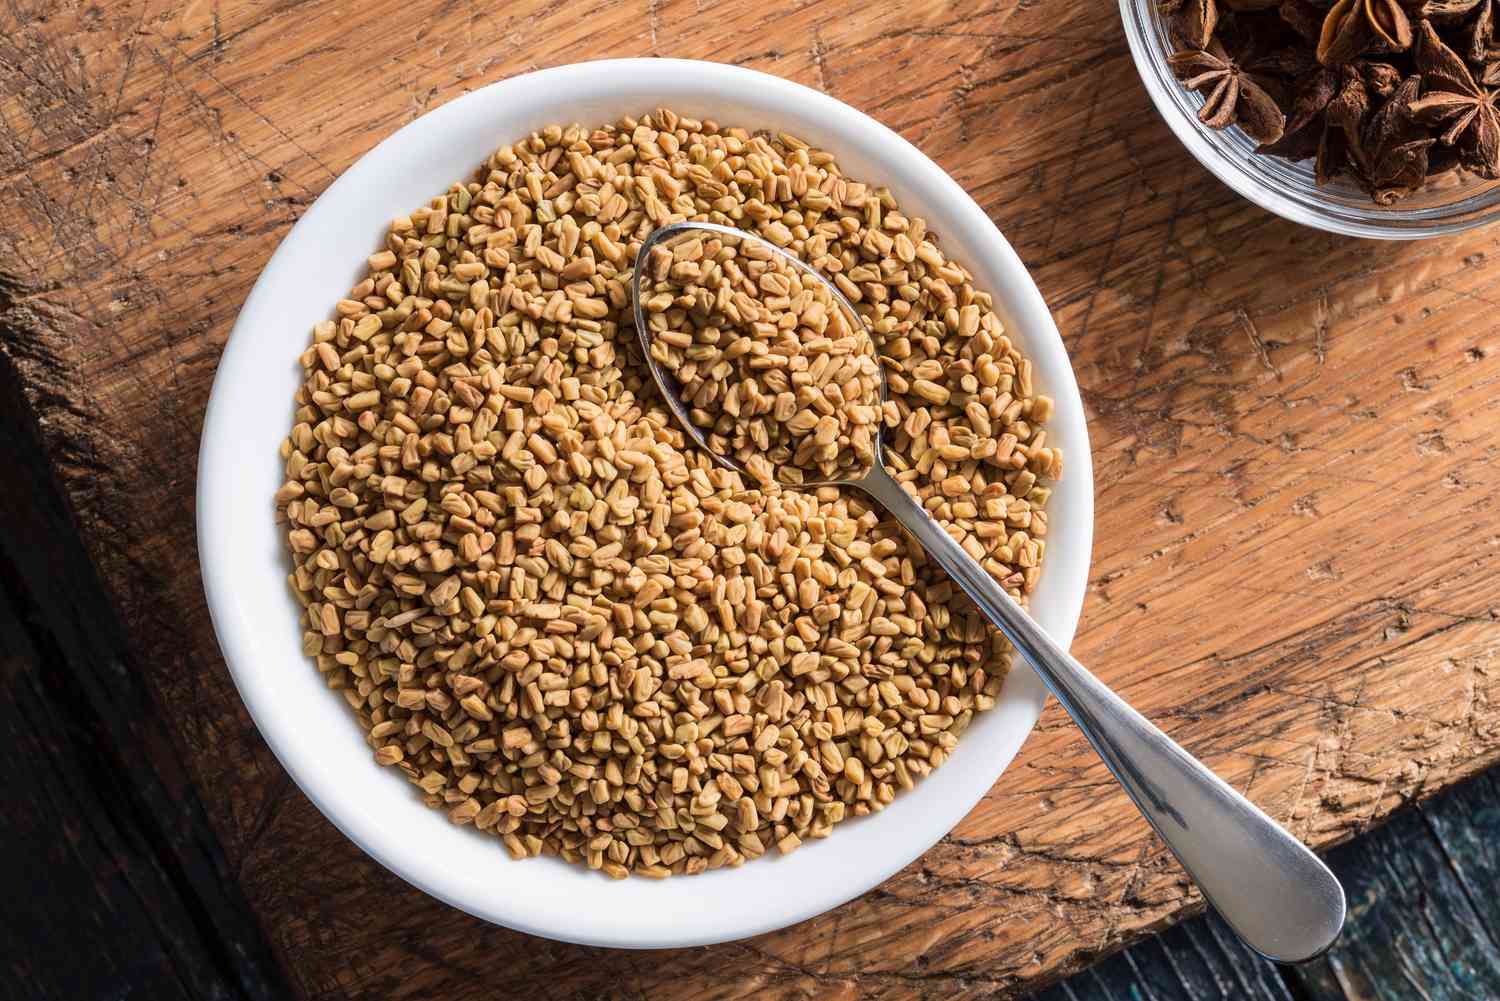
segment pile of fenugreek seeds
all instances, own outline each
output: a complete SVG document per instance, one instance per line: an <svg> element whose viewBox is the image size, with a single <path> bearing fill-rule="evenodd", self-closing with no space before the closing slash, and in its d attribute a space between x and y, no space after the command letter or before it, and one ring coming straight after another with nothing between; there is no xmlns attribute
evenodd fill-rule
<svg viewBox="0 0 1500 1001"><path fill-rule="evenodd" d="M1023 598L1037 580L1047 526L1042 506L1063 459L1041 429L1052 408L967 271L942 254L921 219L902 215L888 192L843 178L830 155L789 136L758 135L661 112L595 129L553 126L494 153L470 181L393 223L366 276L314 331L276 503L293 553L292 587L305 608L305 651L356 711L379 763L399 767L450 820L498 834L515 857L552 853L616 876L703 872L826 835L838 821L878 810L945 759L975 712L993 705L1011 657L1007 644L877 508L837 489L754 488L688 445L655 390L631 327L628 286L635 252L652 227L689 216L754 230L830 275L869 323L884 361L897 424L887 435L887 464L1013 595Z"/></svg>
<svg viewBox="0 0 1500 1001"><path fill-rule="evenodd" d="M647 260L642 299L652 333L651 350L658 363L678 380L680 394L714 452L734 457L758 482L808 483L862 477L874 462L876 437L882 417L879 370L871 338L822 283L807 278L794 265L759 242L695 233L668 246L656 246ZM900 410L892 403L886 413L892 427L900 420Z"/></svg>

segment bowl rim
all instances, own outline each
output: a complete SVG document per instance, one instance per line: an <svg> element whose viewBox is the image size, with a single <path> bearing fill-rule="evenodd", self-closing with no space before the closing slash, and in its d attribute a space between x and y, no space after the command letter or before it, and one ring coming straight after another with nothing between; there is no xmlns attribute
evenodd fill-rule
<svg viewBox="0 0 1500 1001"><path fill-rule="evenodd" d="M385 215L371 220L361 193L420 150L424 141L490 109L525 107L539 117L560 103L656 106L618 93L623 78L634 88L711 94L752 107L800 108L853 148L879 143L885 182L899 192L907 183L931 192L944 203L943 233L984 252L984 260L965 260L975 273L993 272L988 285L1057 405L1048 427L1069 445L1069 466L1048 508L1065 493L1070 512L1067 525L1052 524L1041 589L1058 592L1035 614L1065 647L1073 637L1087 585L1093 526L1092 466L1082 402L1061 336L1028 271L988 216L945 171L895 132L826 94L769 74L710 61L645 58L574 63L513 76L460 96L408 123L357 159L310 205L265 264L236 320L219 362L205 416L199 452L196 526L202 581L216 638L244 704L277 759L321 813L362 850L411 885L483 920L552 939L590 945L657 948L703 945L764 933L810 918L874 887L936 844L989 790L1031 731L1047 696L1039 677L1018 658L996 707L980 719L997 718L984 739L988 759L963 754L981 724L977 720L948 762L880 814L841 825L840 842L866 853L880 830L882 851L863 865L841 853L806 848L785 858L658 883L638 878L617 883L554 859L515 866L496 842L450 826L441 812L423 806L403 779L382 768L378 780L323 767L322 733L307 733L292 716L327 716L323 708L297 704L277 712L285 685L307 686L269 653L269 634L287 627L257 617L256 600L295 608L287 587L284 552L269 582L263 567L267 554L252 547L242 518L259 512L270 525L269 505L245 497L246 450L285 436L283 419L246 421L265 412L264 396L245 377L272 365L261 345L265 334L289 326L279 294L308 264L324 230L357 215L383 227ZM719 892L737 872L765 873L768 865L787 874L736 885L789 883L799 895L767 910L721 906L699 912L686 900ZM549 871L544 884L513 872L541 864L581 874L615 891L629 920L572 913L562 900L582 884ZM410 821L450 852L435 858L425 844L414 847L395 829L411 812L393 798L369 809L349 787L392 782L429 821ZM457 872L448 862L469 850L442 830L479 842L495 854L495 872ZM295 665L320 689L324 684L299 652ZM287 393L296 384L294 354L285 359ZM348 727L367 765L370 755L357 725ZM896 807L930 789L923 809ZM342 698L328 698L346 722L350 713ZM325 318L336 293L324 297L319 318ZM572 116L561 111L529 128ZM304 347L310 323L294 336ZM690 891L665 891L672 884L690 884ZM512 138L494 134L491 147ZM281 600L264 597L273 585Z"/></svg>
<svg viewBox="0 0 1500 1001"><path fill-rule="evenodd" d="M1307 227L1339 235L1394 241L1436 238L1465 232L1500 220L1500 185L1489 183L1455 204L1422 207L1404 202L1389 207L1370 204L1365 196L1346 204L1329 197L1327 190L1293 179L1295 162L1276 157L1258 157L1234 142L1239 130L1209 131L1196 118L1196 108L1203 100L1187 91L1175 80L1165 62L1167 51L1153 44L1161 33L1155 0L1119 0L1122 25L1138 77L1162 119L1197 162L1232 190L1263 210Z"/></svg>

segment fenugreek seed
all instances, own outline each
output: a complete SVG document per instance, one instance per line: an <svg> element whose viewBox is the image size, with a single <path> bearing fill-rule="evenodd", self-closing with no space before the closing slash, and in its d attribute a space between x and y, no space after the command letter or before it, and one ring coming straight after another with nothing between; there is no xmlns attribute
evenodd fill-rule
<svg viewBox="0 0 1500 1001"><path fill-rule="evenodd" d="M366 315L355 324L353 334L358 340L365 341L374 336L382 328L382 322L378 316Z"/></svg>
<svg viewBox="0 0 1500 1001"><path fill-rule="evenodd" d="M929 380L919 379L912 384L912 391L917 395L928 402L940 405L946 404L949 400L951 395L948 389Z"/></svg>
<svg viewBox="0 0 1500 1001"><path fill-rule="evenodd" d="M482 809L478 801L472 798L468 798L449 811L449 819L452 823L460 825L470 823L478 816Z"/></svg>
<svg viewBox="0 0 1500 1001"><path fill-rule="evenodd" d="M344 405L347 410L355 412L379 406L382 401L382 396L379 390L371 389L351 395L344 400Z"/></svg>
<svg viewBox="0 0 1500 1001"><path fill-rule="evenodd" d="M691 874L797 848L851 816L876 811L943 761L976 712L995 705L1011 656L1008 645L955 604L953 583L868 505L838 489L797 488L870 461L879 431L896 477L1020 598L1037 584L1047 527L1044 503L1064 460L1043 426L1055 409L967 271L941 254L923 220L903 218L888 193L843 178L832 157L787 136L742 134L661 112L591 132L554 126L492 155L482 176L396 221L364 278L313 331L275 502L293 558L292 585L303 607L302 648L365 723L377 763L396 766L453 820L497 836L516 859L552 853L615 877ZM630 348L629 249L651 226L688 211L689 202L827 266L860 315L852 318L764 246L701 236L645 261L653 339L716 447L739 455L755 480L798 470L782 489L760 491L687 445ZM892 398L879 404L880 364Z"/></svg>

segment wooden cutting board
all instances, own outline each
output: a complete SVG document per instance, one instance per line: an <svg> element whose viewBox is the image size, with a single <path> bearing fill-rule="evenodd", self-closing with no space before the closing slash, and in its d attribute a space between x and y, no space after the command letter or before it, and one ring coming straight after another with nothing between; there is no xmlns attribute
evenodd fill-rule
<svg viewBox="0 0 1500 1001"><path fill-rule="evenodd" d="M250 901L301 994L318 998L632 997L645 999L1006 996L1067 972L1194 909L1195 893L1056 706L985 801L937 847L877 890L816 920L744 943L652 954L573 948L486 926L411 890L348 844L295 789L254 731L218 654L200 590L193 535L194 458L211 376L234 316L259 270L300 213L347 166L393 129L461 93L521 71L593 57L659 54L733 61L822 89L894 126L957 177L1010 237L1058 317L1088 405L1098 484L1095 565L1076 653L1172 735L1312 845L1327 846L1500 757L1500 527L1494 515L1500 445L1500 285L1495 232L1396 246L1335 238L1288 224L1238 199L1190 159L1155 114L1133 70L1113 4L1012 1L890 4L677 0L602 3L186 2L9 0L0 17L0 349L22 379L52 465L161 703Z"/></svg>

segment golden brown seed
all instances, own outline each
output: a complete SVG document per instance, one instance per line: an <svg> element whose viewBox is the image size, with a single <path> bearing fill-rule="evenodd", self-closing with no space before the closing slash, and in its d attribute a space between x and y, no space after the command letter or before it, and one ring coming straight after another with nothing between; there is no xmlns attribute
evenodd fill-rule
<svg viewBox="0 0 1500 1001"><path fill-rule="evenodd" d="M738 220L831 273L860 314L856 324L756 246L701 239L650 260L652 327L709 433L764 478L795 467L806 481L866 460L881 429L894 474L1022 600L1037 582L1048 528L1044 503L1064 460L1043 426L1055 408L966 271L942 255L922 220L903 218L887 194L842 176L833 158L788 136L751 136L661 112L597 130L552 127L496 152L475 180L394 221L367 275L313 331L275 500L293 560L290 582L303 608L303 649L366 727L376 762L401 768L429 804L496 837L516 859L552 852L611 876L690 874L796 848L850 817L875 811L943 761L975 713L994 705L1012 657L946 577L864 499L838 489L768 488L716 467L678 432L637 356L628 313L630 252L652 225L692 207ZM878 347L891 398L878 406L878 371L869 347Z"/></svg>

